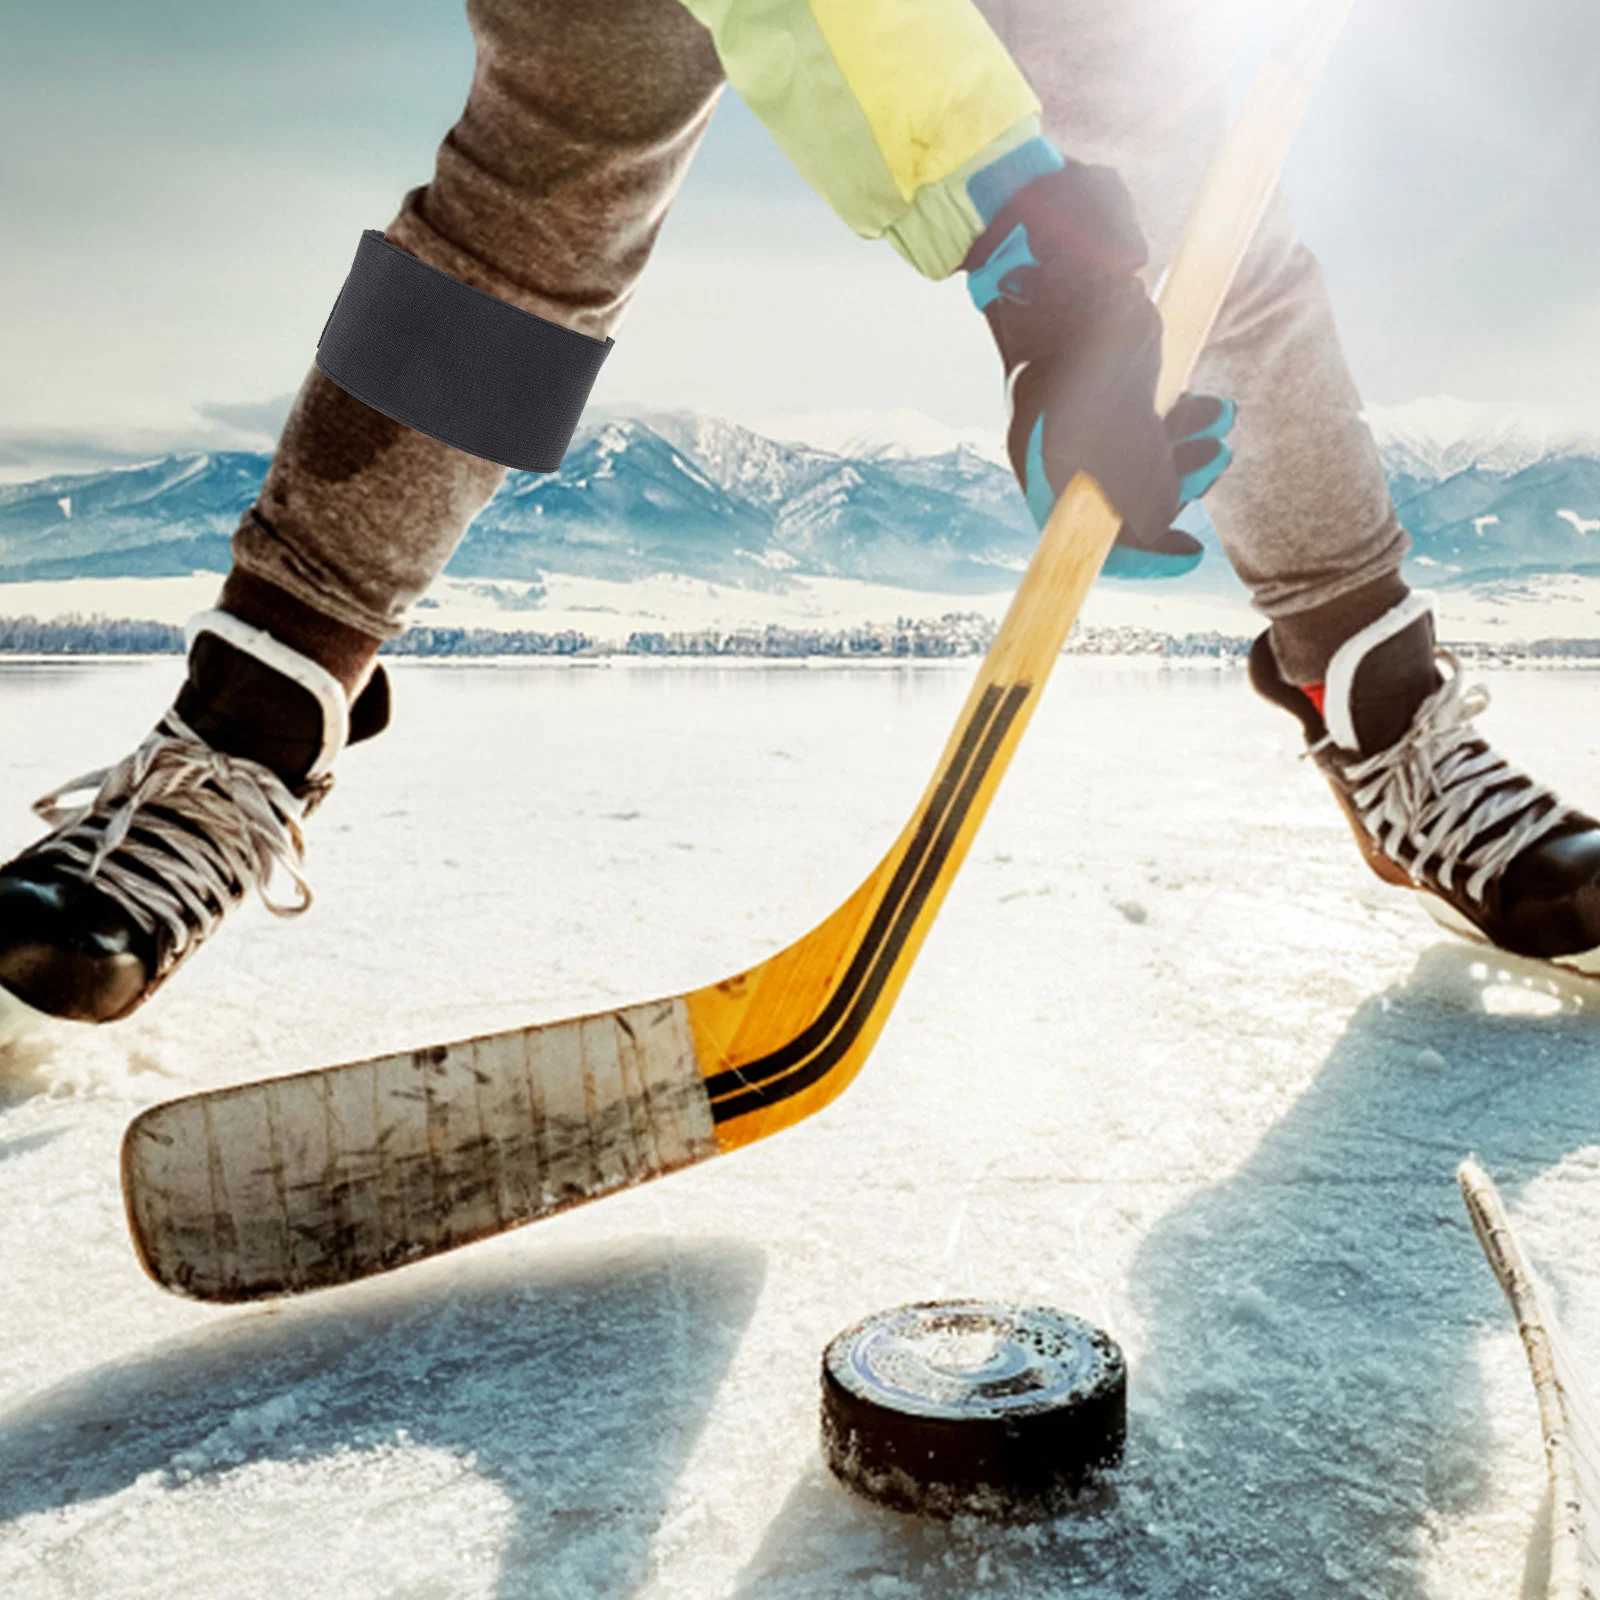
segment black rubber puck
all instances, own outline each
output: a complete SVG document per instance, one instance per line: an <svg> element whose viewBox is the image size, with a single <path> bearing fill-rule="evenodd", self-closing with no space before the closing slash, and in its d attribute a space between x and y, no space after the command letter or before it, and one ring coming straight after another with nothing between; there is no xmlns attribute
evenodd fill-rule
<svg viewBox="0 0 1600 1600"><path fill-rule="evenodd" d="M1121 1351L1108 1335L1081 1319L1046 1307L1021 1308L971 1300L916 1304L877 1314L841 1333L826 1349L822 1367L822 1448L829 1467L849 1487L882 1505L941 1518L970 1514L994 1520L1028 1520L1053 1514L1071 1504L1095 1475L1121 1461L1126 1431L1126 1370Z"/></svg>

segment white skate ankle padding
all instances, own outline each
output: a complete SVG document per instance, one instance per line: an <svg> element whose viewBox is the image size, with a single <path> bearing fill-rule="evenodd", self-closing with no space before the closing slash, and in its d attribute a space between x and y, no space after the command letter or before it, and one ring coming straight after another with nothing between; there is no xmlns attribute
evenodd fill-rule
<svg viewBox="0 0 1600 1600"><path fill-rule="evenodd" d="M212 610L196 614L186 625L186 643L191 649L199 635L209 632L303 688L317 701L322 715L322 739L320 752L305 777L311 783L327 775L349 739L349 706L343 684L317 662L297 652L273 636L224 611Z"/></svg>
<svg viewBox="0 0 1600 1600"><path fill-rule="evenodd" d="M1381 617L1345 641L1331 659L1325 676L1324 719L1330 735L1337 746L1352 751L1360 748L1353 722L1350 702L1355 675L1366 655L1404 630L1421 616L1433 612L1431 595L1414 591Z"/></svg>

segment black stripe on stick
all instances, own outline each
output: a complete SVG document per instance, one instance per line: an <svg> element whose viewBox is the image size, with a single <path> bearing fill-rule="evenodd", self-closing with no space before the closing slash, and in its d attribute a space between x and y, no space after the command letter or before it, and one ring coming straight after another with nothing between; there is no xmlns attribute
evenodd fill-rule
<svg viewBox="0 0 1600 1600"><path fill-rule="evenodd" d="M941 778L846 973L817 1017L788 1044L742 1067L730 1069L707 1080L707 1093L713 1100L779 1074L805 1059L831 1035L865 980L872 961L927 854L928 849L1000 701L1001 691L992 685L985 690Z"/></svg>
<svg viewBox="0 0 1600 1600"><path fill-rule="evenodd" d="M706 1082L718 1123L780 1101L820 1081L844 1057L870 1018L946 862L984 779L1032 686L1019 684L1003 692L994 687L986 690L845 975L819 1016L788 1044L751 1063L719 1073Z"/></svg>

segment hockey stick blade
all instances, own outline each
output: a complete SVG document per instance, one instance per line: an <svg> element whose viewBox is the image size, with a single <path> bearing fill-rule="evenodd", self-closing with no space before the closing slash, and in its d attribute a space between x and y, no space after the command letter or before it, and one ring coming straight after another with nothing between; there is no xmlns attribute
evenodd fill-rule
<svg viewBox="0 0 1600 1600"><path fill-rule="evenodd" d="M244 1300L342 1284L482 1238L757 1141L809 1117L844 1091L870 1052L1005 770L1120 524L1096 484L1080 474L1059 500L915 814L877 869L839 909L800 941L752 969L689 994L617 1011L191 1095L147 1110L129 1127L122 1150L123 1185L133 1239L145 1268L163 1286L205 1300ZM1162 409L1182 392L1255 230L1349 0L1310 5L1263 70L1217 158L1163 290Z"/></svg>
<svg viewBox="0 0 1600 1600"><path fill-rule="evenodd" d="M1600 1423L1593 1409L1590 1389L1548 1306L1548 1298L1524 1257L1495 1186L1478 1162L1463 1161L1456 1174L1474 1230L1512 1309L1532 1377L1545 1447L1548 1481L1543 1538L1544 1582L1535 1591L1547 1600L1600 1600Z"/></svg>

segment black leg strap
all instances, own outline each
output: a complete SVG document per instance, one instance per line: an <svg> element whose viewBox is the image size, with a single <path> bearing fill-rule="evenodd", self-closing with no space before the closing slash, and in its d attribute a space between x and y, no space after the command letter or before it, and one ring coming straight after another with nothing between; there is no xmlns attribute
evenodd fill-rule
<svg viewBox="0 0 1600 1600"><path fill-rule="evenodd" d="M317 364L327 377L367 405L416 430L476 456L530 471L557 470L613 340L598 340L526 312L449 276L388 242L378 230L362 234L353 265L319 341Z"/></svg>

